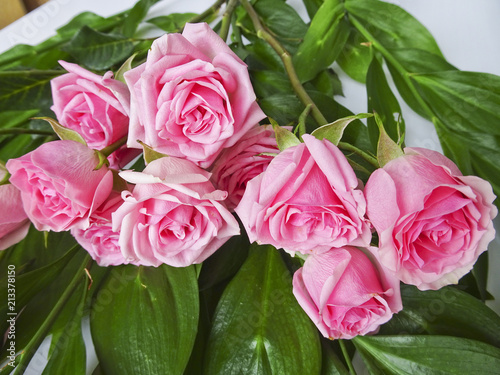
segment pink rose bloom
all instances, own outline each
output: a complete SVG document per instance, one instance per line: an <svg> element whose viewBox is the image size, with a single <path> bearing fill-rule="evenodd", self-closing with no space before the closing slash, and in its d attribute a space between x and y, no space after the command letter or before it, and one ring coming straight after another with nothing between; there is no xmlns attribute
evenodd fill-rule
<svg viewBox="0 0 500 375"><path fill-rule="evenodd" d="M131 91L131 120L128 141L128 147L142 148L136 141L140 140L161 153L190 160L204 168L210 166L222 149L235 145L242 136L265 116L257 104L246 66L217 34L206 23L194 24L187 23L182 34L167 34L156 40L152 45L145 63L125 73L125 79Z"/></svg>
<svg viewBox="0 0 500 375"><path fill-rule="evenodd" d="M228 197L226 201L226 207L232 211L239 203L246 188L247 182L261 173L265 170L273 158L271 155L265 155L265 153L279 153L279 149L276 143L275 135L271 125L255 126L243 136L238 143L222 152L215 162L213 166L211 179L217 188L228 192Z"/></svg>
<svg viewBox="0 0 500 375"><path fill-rule="evenodd" d="M77 228L83 229L89 227L89 215L104 202L110 193L113 183L112 172L105 166L95 170L99 162L98 158L94 151L79 142L67 140L62 140L45 143L35 150L16 159L10 159L5 166L11 174L10 182L20 190L24 209L29 218L34 224L37 230L42 231L52 230L57 232Z"/></svg>
<svg viewBox="0 0 500 375"><path fill-rule="evenodd" d="M112 192L108 199L90 216L90 226L86 229L72 229L71 233L82 247L88 252L98 265L104 267L131 263L122 255L119 243L119 233L112 230L112 215L123 202L121 195L117 192Z"/></svg>
<svg viewBox="0 0 500 375"><path fill-rule="evenodd" d="M90 72L76 64L60 61L61 65L69 72L51 80L52 94L54 104L51 108L56 115L59 122L63 126L73 130L80 134L91 148L100 150L127 135L129 122L128 118L130 95L127 86L123 83L114 79L111 70L102 76Z"/></svg>
<svg viewBox="0 0 500 375"><path fill-rule="evenodd" d="M337 147L327 140L320 140L306 134L302 137L305 143L288 148L275 157L264 172L248 182L246 190L240 203L235 210L245 227L250 240L284 249L290 252L298 251L305 254L326 252L332 247L341 247L347 245L368 246L371 239L371 232L368 222L364 219L366 204L363 193L358 187L359 182L353 170L345 157Z"/></svg>
<svg viewBox="0 0 500 375"><path fill-rule="evenodd" d="M2 215L0 215L0 250L3 250L21 241L27 235L30 225L29 220L23 208L21 198L20 191L14 186L10 184L0 185L0 206L2 210ZM5 178L6 172L0 169L0 182Z"/></svg>
<svg viewBox="0 0 500 375"><path fill-rule="evenodd" d="M436 289L449 284L454 284L472 268L479 255L487 249L488 244L495 236L492 220L497 215L497 210L493 203L495 197L488 182L474 176L463 176L455 164L438 152L419 148L405 148L405 155L391 161L370 176L365 189L368 216L379 235L379 249L381 262L398 276L404 283L416 285L421 290Z"/></svg>
<svg viewBox="0 0 500 375"><path fill-rule="evenodd" d="M226 199L227 193L215 189L209 180L210 174L189 161L172 157L165 157L152 161L142 172L124 171L119 174L128 182L136 184L132 192L122 192L124 203L112 214L113 230L120 231L119 243L122 253L127 260L145 265L159 266L163 263L173 266L182 267L201 262L211 255L231 237L240 233L237 221L219 201Z"/></svg>
<svg viewBox="0 0 500 375"><path fill-rule="evenodd" d="M384 271L380 265L374 253L374 249L370 249L365 252L355 247L344 247L323 253L308 256L302 268L295 272L293 279L293 292L298 302L324 336L330 339L350 339L358 335L364 335L370 333L376 333L380 325L386 322L396 313L402 309L402 304L399 285L399 280Z"/></svg>

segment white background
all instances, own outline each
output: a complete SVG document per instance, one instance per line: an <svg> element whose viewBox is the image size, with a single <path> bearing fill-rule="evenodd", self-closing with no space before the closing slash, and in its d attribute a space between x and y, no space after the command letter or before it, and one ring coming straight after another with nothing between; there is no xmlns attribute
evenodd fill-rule
<svg viewBox="0 0 500 375"><path fill-rule="evenodd" d="M447 60L453 65L463 70L486 72L500 75L500 21L500 0L386 0L401 6L426 26L433 35ZM103 16L109 16L132 6L136 0L51 0L46 4L0 31L0 53L18 43L37 44L54 34L55 29L65 24L75 15L84 11L92 11ZM406 143L410 146L419 146L441 150L433 125L415 114L400 100L407 127ZM176 12L201 12L212 4L212 0L164 0L154 6L150 12L150 17ZM366 112L366 96L363 85L354 82L339 71L344 87L345 98L336 98L355 113ZM500 268L500 240L498 235L489 248L490 262L489 290L497 300L488 304L500 313L500 276L497 272ZM300 0L289 1L292 6L300 8ZM25 374L37 374L41 372L33 369ZM306 12L301 10L300 14L306 18ZM89 361L95 360L89 355ZM498 219L496 228L500 227Z"/></svg>

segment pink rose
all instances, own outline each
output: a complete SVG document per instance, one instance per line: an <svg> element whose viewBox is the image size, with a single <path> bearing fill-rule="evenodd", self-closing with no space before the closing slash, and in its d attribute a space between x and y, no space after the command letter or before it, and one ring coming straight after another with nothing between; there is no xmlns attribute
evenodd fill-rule
<svg viewBox="0 0 500 375"><path fill-rule="evenodd" d="M463 176L454 163L438 152L417 148L406 148L405 155L393 160L371 175L365 189L368 216L379 235L379 249L381 262L405 283L416 285L420 290L437 289L445 285L456 283L465 274L470 271L478 256L487 249L488 244L495 236L492 220L497 215L497 210L493 203L495 197L489 183L475 176Z"/></svg>
<svg viewBox="0 0 500 375"><path fill-rule="evenodd" d="M358 189L359 182L353 170L345 157L337 147L327 140L321 141L307 134L302 137L305 143L291 147L282 152L272 160L265 172L248 182L246 190L240 203L235 210L245 227L250 240L284 249L291 252L296 251L306 254L328 251L332 247L341 247L346 245L367 246L372 238L368 222L364 219L366 202L362 191Z"/></svg>
<svg viewBox="0 0 500 375"><path fill-rule="evenodd" d="M374 253L375 248L365 252L355 247L344 247L323 253L308 256L303 267L296 271L293 278L293 292L298 302L325 337L332 339L350 339L358 335L364 335L370 333L375 333L380 325L386 322L396 313L402 309L402 304L399 286L399 280L385 272L378 262Z"/></svg>
<svg viewBox="0 0 500 375"><path fill-rule="evenodd" d="M21 199L20 192L16 187L10 184L0 185L0 206L2 210L2 215L0 215L0 250L3 250L21 241L27 235L30 225L29 220L23 208ZM0 169L0 182L5 178L6 172Z"/></svg>
<svg viewBox="0 0 500 375"><path fill-rule="evenodd" d="M51 81L53 104L51 108L56 115L58 120L62 125L79 133L85 140L90 148L97 149L102 149L127 135L129 122L128 116L130 95L127 86L122 82L114 80L112 72L108 72L103 76L96 75L75 64L60 61L60 63L69 73L56 77Z"/></svg>
<svg viewBox="0 0 500 375"><path fill-rule="evenodd" d="M226 192L215 190L209 179L210 174L189 161L171 157L165 157L153 161L141 172L126 171L119 173L124 179L136 185L132 192L122 192L124 203L112 214L113 230L120 231L119 244L124 257L128 260L146 265L158 266L163 263L173 266L182 267L201 262L211 255L232 236L239 234L238 222L220 202L228 196Z"/></svg>
<svg viewBox="0 0 500 375"><path fill-rule="evenodd" d="M231 50L221 38L205 23L186 25L182 34L167 34L156 40L152 46L145 63L125 73L125 79L131 91L131 119L128 146L138 148L142 147L135 141L140 140L161 153L190 160L205 168L213 162L222 149L233 145L251 128L266 116L257 105L246 66Z"/></svg>
<svg viewBox="0 0 500 375"><path fill-rule="evenodd" d="M112 265L120 265L130 263L122 254L119 244L119 233L112 230L112 215L123 202L120 194L116 192L112 192L110 196L90 217L90 226L86 229L72 229L71 233L77 241L91 256L100 266L104 267Z"/></svg>
<svg viewBox="0 0 500 375"><path fill-rule="evenodd" d="M64 231L73 228L79 228L83 229L89 227L89 215L105 201L111 190L113 183L112 172L105 166L95 170L99 162L98 158L94 151L80 143L68 140L62 140L45 143L35 150L16 159L10 159L5 166L11 174L10 180L21 192L24 210L38 231Z"/></svg>
<svg viewBox="0 0 500 375"><path fill-rule="evenodd" d="M266 155L266 153L279 153L273 129L271 125L255 126L243 136L238 143L222 152L215 162L212 169L212 180L217 188L228 192L228 197L226 201L226 207L232 211L239 203L245 190L247 182L261 173L265 170L273 158L273 155Z"/></svg>

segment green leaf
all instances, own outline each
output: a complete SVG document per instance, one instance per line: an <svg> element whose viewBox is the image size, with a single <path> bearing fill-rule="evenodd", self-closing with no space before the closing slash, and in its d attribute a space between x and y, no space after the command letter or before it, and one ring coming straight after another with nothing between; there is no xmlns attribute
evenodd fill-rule
<svg viewBox="0 0 500 375"><path fill-rule="evenodd" d="M106 21L106 19L92 12L86 11L88 12L83 12L77 15L66 24L56 30L59 35L64 36L72 36L84 26L89 26L93 28L101 24Z"/></svg>
<svg viewBox="0 0 500 375"><path fill-rule="evenodd" d="M87 143L79 133L71 129L65 127L58 123L55 119L48 117L39 117L35 119L43 120L48 122L51 126L54 131L58 136L62 140L72 140L80 143L87 146Z"/></svg>
<svg viewBox="0 0 500 375"><path fill-rule="evenodd" d="M15 307L14 311L20 311L34 296L42 291L55 280L75 255L75 253L80 247L76 246L63 256L52 263L48 265L20 275L19 270L16 272L17 276L15 284L16 288L16 294ZM7 305L2 305L0 312L2 316L6 316L9 310ZM7 273L4 274L1 279L2 285L7 285ZM6 301L7 290L2 288L2 292L0 296ZM2 322L1 327L3 333L5 330L5 322ZM14 265L19 267L19 265Z"/></svg>
<svg viewBox="0 0 500 375"><path fill-rule="evenodd" d="M187 22L197 15L196 13L173 13L164 16L160 16L147 20L146 22L154 25L168 33L179 32L184 26Z"/></svg>
<svg viewBox="0 0 500 375"><path fill-rule="evenodd" d="M322 5L312 20L311 24L304 37L304 39L293 58L293 62L298 76L301 82L305 82L310 80L316 76L319 72L329 67L336 59L342 50L349 36L350 28L345 18L345 12L343 2L339 0L326 0Z"/></svg>
<svg viewBox="0 0 500 375"><path fill-rule="evenodd" d="M137 53L135 53L126 60L118 70L117 70L114 78L124 83L126 83L124 78L124 74L128 71L132 69L132 63L135 58L137 55Z"/></svg>
<svg viewBox="0 0 500 375"><path fill-rule="evenodd" d="M134 6L128 13L123 25L122 30L122 34L128 37L133 37L139 25L146 16L151 6L158 2L160 0L139 0Z"/></svg>
<svg viewBox="0 0 500 375"><path fill-rule="evenodd" d="M116 64L121 62L130 56L134 50L134 45L129 38L121 35L102 33L84 25L75 35L71 40L69 44L63 49L69 53L82 64L86 65L89 69L104 70Z"/></svg>
<svg viewBox="0 0 500 375"><path fill-rule="evenodd" d="M398 102L391 90L388 84L383 70L381 65L376 57L374 57L367 72L366 87L368 98L368 111L372 113L376 112L380 117L387 133L392 140L400 144L401 139L404 135L405 129L405 124L402 116L402 112ZM371 142L375 147L378 143L380 133L374 118L369 118L367 123Z"/></svg>
<svg viewBox="0 0 500 375"><path fill-rule="evenodd" d="M468 294L453 287L445 287L437 291L419 291L416 287L403 285L401 289L404 309L396 315L385 325L381 329L381 334L398 334L403 332L417 334L450 335L478 340L495 346L500 347L500 317L482 302Z"/></svg>
<svg viewBox="0 0 500 375"><path fill-rule="evenodd" d="M318 10L321 6L323 2L323 0L305 0L303 1L310 19L311 19L314 17Z"/></svg>
<svg viewBox="0 0 500 375"><path fill-rule="evenodd" d="M365 0L345 0L345 7L350 17L354 16L356 20L362 23L366 28L370 30L371 35L377 40L386 48L414 48L424 50L439 56L443 56L436 42L430 32L417 20L399 6L381 1Z"/></svg>
<svg viewBox="0 0 500 375"><path fill-rule="evenodd" d="M163 265L158 268L128 265L113 268L108 278L101 287L92 308L90 325L93 340L102 371L108 375L145 374L182 374L190 356L196 335L198 324L199 304L197 280L194 267L177 268Z"/></svg>
<svg viewBox="0 0 500 375"><path fill-rule="evenodd" d="M321 375L349 375L349 372L335 352L332 347L332 342L325 339L321 339L322 351L322 368Z"/></svg>
<svg viewBox="0 0 500 375"><path fill-rule="evenodd" d="M332 123L324 125L318 128L310 134L314 136L319 140L326 139L336 145L340 142L345 129L349 124L355 120L366 118L370 118L374 115L367 113L365 114L360 114L339 119Z"/></svg>
<svg viewBox="0 0 500 375"><path fill-rule="evenodd" d="M278 251L270 246L261 247L253 245L248 259L238 273L229 284L218 304L210 337L208 342L205 365L205 374L298 374L319 375L321 368L321 350L317 330L297 302L292 293L291 277Z"/></svg>
<svg viewBox="0 0 500 375"><path fill-rule="evenodd" d="M86 348L82 333L82 322L89 283L88 277L83 284L80 294L73 297L78 297L80 301L61 333L57 335L53 335L51 344L52 348L50 356L42 375L61 374L86 375Z"/></svg>
<svg viewBox="0 0 500 375"><path fill-rule="evenodd" d="M273 120L270 121L273 126L274 131L278 147L282 151L290 147L296 146L301 143L298 137L290 131L280 126Z"/></svg>
<svg viewBox="0 0 500 375"><path fill-rule="evenodd" d="M352 27L349 36L349 37L344 47L337 60L338 64L347 75L358 82L365 83L367 71L372 59L372 49L369 47L368 42L359 31Z"/></svg>
<svg viewBox="0 0 500 375"><path fill-rule="evenodd" d="M167 157L168 155L158 152L154 150L148 145L139 140L136 141L143 147L143 155L146 165L155 160L160 158Z"/></svg>
<svg viewBox="0 0 500 375"><path fill-rule="evenodd" d="M500 120L500 77L492 74L456 71L448 71L435 73L412 75L412 80L418 84L419 91L427 104L436 116L433 120L435 124L446 155L452 158L464 174L477 175L491 182L496 195L500 195L500 171L498 162L500 154L500 128L498 124Z"/></svg>
<svg viewBox="0 0 500 375"><path fill-rule="evenodd" d="M50 80L61 74L63 71L42 71L33 70L29 71L0 71L0 111L27 110L31 110L44 108L48 108L52 105L52 101L50 87Z"/></svg>
<svg viewBox="0 0 500 375"><path fill-rule="evenodd" d="M500 367L500 349L474 340L444 336L411 336L401 335L399 336L359 336L353 339L354 343L373 374L396 375L407 374L497 374Z"/></svg>
<svg viewBox="0 0 500 375"><path fill-rule="evenodd" d="M380 167L382 167L392 160L398 158L404 154L402 149L400 145L390 138L385 129L385 127L381 119L377 113L375 113L375 121L379 131L379 137L377 145L377 159L379 163Z"/></svg>

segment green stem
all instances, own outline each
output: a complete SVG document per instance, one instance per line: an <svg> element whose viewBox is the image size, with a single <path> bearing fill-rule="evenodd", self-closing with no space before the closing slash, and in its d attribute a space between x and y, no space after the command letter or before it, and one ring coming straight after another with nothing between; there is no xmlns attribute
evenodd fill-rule
<svg viewBox="0 0 500 375"><path fill-rule="evenodd" d="M227 0L217 0L216 2L202 13L196 16L195 16L188 21L191 23L195 23L200 22L204 20L208 17L217 12L220 8L225 2Z"/></svg>
<svg viewBox="0 0 500 375"><path fill-rule="evenodd" d="M99 151L99 152L107 157L112 153L118 149L122 146L126 144L128 136L125 136L108 146Z"/></svg>
<svg viewBox="0 0 500 375"><path fill-rule="evenodd" d="M354 368L350 357L348 353L344 343L343 340L339 339L338 341L343 355L349 369L349 373L352 375L356 375L356 372Z"/></svg>
<svg viewBox="0 0 500 375"><path fill-rule="evenodd" d="M338 147L343 150L355 153L376 168L379 168L380 166L376 158L364 151L351 144L344 142L339 142Z"/></svg>
<svg viewBox="0 0 500 375"><path fill-rule="evenodd" d="M435 117L434 113L423 99L417 90L414 84L411 80L408 72L400 63L370 32L353 16L349 14L349 18L351 22L366 39L372 43L372 44L383 56L400 74L418 103L427 114L432 121Z"/></svg>
<svg viewBox="0 0 500 375"><path fill-rule="evenodd" d="M289 78L291 84L296 94L300 100L305 106L310 105L311 107L311 115L320 126L328 123L328 122L306 91L302 85L298 77L292 62L292 58L289 52L265 29L260 20L258 15L250 3L246 0L239 0L245 9L250 17L256 30L258 37L268 43L276 52L280 57L284 65L285 70Z"/></svg>
<svg viewBox="0 0 500 375"><path fill-rule="evenodd" d="M221 28L219 32L219 36L225 41L226 41L229 33L229 30L233 13L237 5L239 0L229 0L228 4L222 18L221 27Z"/></svg>
<svg viewBox="0 0 500 375"><path fill-rule="evenodd" d="M54 135L56 134L52 131L42 130L33 129L17 128L10 128L6 129L0 129L0 135L9 135L24 134L43 135Z"/></svg>
<svg viewBox="0 0 500 375"><path fill-rule="evenodd" d="M13 374L13 375L22 374L27 367L33 356L49 332L52 326L70 298L81 282L83 277L87 277L84 271L84 269L90 266L92 260L88 254L87 254L84 259L75 275L50 313L41 326L29 342L21 356L18 364Z"/></svg>

